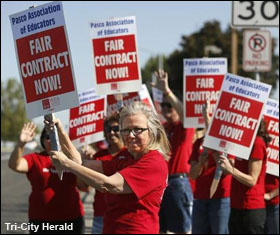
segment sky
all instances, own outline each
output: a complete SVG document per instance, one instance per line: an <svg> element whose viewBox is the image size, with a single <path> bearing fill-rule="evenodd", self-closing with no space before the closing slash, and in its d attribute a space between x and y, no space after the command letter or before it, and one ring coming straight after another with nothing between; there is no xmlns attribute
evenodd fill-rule
<svg viewBox="0 0 280 235"><path fill-rule="evenodd" d="M63 1L63 6L64 14L72 58L78 92L91 88L93 84L92 54L91 50L89 22L112 17L136 16L138 53L140 65L142 68L149 58L159 54L167 56L175 50L180 48L181 37L196 32L203 26L205 22L216 20L220 22L223 32L231 22L231 1L146 1L68 1ZM1 1L1 81L11 78L15 78L20 82L11 27L9 19L9 15L25 10L34 5L38 6L51 1ZM273 37L277 38L277 50L279 55L279 27L273 28L264 28L270 31ZM68 111L63 111L55 114L58 117L65 123L68 121ZM42 123L42 118L37 118L33 121L37 123Z"/></svg>

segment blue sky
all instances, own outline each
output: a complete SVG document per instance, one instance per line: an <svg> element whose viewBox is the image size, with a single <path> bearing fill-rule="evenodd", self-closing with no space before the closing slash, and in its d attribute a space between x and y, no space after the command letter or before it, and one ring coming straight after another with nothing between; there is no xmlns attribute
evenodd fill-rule
<svg viewBox="0 0 280 235"><path fill-rule="evenodd" d="M77 86L79 92L93 86L93 82L92 57L90 41L89 22L91 21L113 17L136 16L137 32L139 59L141 67L146 63L149 57L158 54L168 55L179 47L182 35L189 35L199 30L206 21L215 20L219 20L224 31L231 22L231 1L162 1L164 2L154 1L141 2L119 1L93 1L85 2L81 1L73 2L63 1L64 13L74 68ZM11 28L8 16L26 9L33 5L41 5L51 1L1 1L1 80L6 80L11 77L18 79L20 82ZM273 37L277 38L279 45L279 28L266 28L271 32ZM65 113L62 118L66 117Z"/></svg>

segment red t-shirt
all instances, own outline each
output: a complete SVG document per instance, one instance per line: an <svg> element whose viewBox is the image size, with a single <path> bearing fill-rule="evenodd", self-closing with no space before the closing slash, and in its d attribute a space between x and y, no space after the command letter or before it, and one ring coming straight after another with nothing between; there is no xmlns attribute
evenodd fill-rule
<svg viewBox="0 0 280 235"><path fill-rule="evenodd" d="M79 192L76 187L76 176L70 172L64 171L62 182L59 180L58 176L49 156L43 153L33 153L24 156L28 164L28 172L26 173L27 177L31 184L32 191L29 197L29 219L40 220L47 220L51 221L58 220L71 220L80 217L84 215L83 206L81 201Z"/></svg>
<svg viewBox="0 0 280 235"><path fill-rule="evenodd" d="M107 208L105 200L105 194L100 192L101 191L96 190L95 193L93 204L93 208L94 216L99 216L103 217L105 214ZM109 161L113 159L113 157L109 152L107 149L105 149L98 151L94 156L94 160L100 160L104 161L107 160Z"/></svg>
<svg viewBox="0 0 280 235"><path fill-rule="evenodd" d="M169 140L170 142L172 154L170 159L168 163L169 174L188 173L189 173L190 168L190 164L188 162L192 149L192 145L193 137L195 132L194 128L184 128L182 123L180 121L176 123L168 123L164 124L165 129Z"/></svg>
<svg viewBox="0 0 280 235"><path fill-rule="evenodd" d="M265 182L265 192L271 192L271 191L277 188L279 188L279 177L273 175L267 174L266 173ZM279 203L279 195L269 200L270 201L265 200L266 206L274 205L278 205Z"/></svg>
<svg viewBox="0 0 280 235"><path fill-rule="evenodd" d="M207 168L205 167L203 168L201 173L200 175L196 180L196 186L194 194L194 198L197 199L210 199L210 190L213 179L215 174L216 168L216 163L214 159L211 151L209 149L208 154L208 161ZM229 197L230 195L231 180L232 176L230 174L226 175L222 174L222 176L219 183L216 191L212 198L222 198ZM193 161L197 162L199 161L199 157L203 151L203 139L205 138L199 138L201 139L197 139L193 146L193 150L189 160L190 164ZM233 156L229 155L228 154L228 158L234 158Z"/></svg>
<svg viewBox="0 0 280 235"><path fill-rule="evenodd" d="M231 207L237 209L260 209L265 208L264 196L265 190L265 182L266 166L267 158L266 147L265 143L261 137L257 136L254 143L249 159L253 159L262 160L262 165L260 173L257 182L254 187L249 187L237 181L233 176L232 180L231 195ZM249 160L240 159L236 158L235 163L235 168L248 175L249 165Z"/></svg>
<svg viewBox="0 0 280 235"><path fill-rule="evenodd" d="M153 149L139 159L135 160L129 152L126 150L119 154L116 158L111 161L103 161L103 170L106 175L112 175L118 171L129 185L133 192L129 194L106 194L107 211L104 217L104 222L103 233L108 234L142 234L155 234L159 233L159 219L158 214L164 190L167 185L167 179L168 171L166 163L162 155L157 151Z"/></svg>

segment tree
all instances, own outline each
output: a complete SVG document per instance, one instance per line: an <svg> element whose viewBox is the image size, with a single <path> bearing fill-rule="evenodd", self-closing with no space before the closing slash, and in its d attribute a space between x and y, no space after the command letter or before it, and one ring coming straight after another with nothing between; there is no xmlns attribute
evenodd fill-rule
<svg viewBox="0 0 280 235"><path fill-rule="evenodd" d="M202 28L196 32L188 36L183 36L180 45L181 49L173 51L167 58L165 62L165 68L169 73L169 85L172 90L182 99L183 73L183 59L190 58L201 58L205 56L212 57L223 57L228 58L228 71L231 72L231 29L229 25L225 32L223 32L220 27L220 23L217 21L210 22L206 22ZM272 67L271 72L261 73L261 81L265 82L272 85L275 89L277 81L279 78L277 71L279 68L279 56L274 54L274 49L276 45L273 39L273 46ZM243 40L243 34L242 30L237 31L238 35L238 75L246 77L254 78L254 73L250 73L242 71L242 62ZM221 54L215 54L211 52L206 55L204 50L206 46L210 45L214 45L216 47L221 49ZM149 60L143 69L143 73L147 74L151 73L150 69L152 68L150 64L152 60Z"/></svg>
<svg viewBox="0 0 280 235"><path fill-rule="evenodd" d="M6 82L1 82L1 139L5 141L18 141L18 136L22 127L24 123L28 121L25 110L24 103L23 95L21 85L17 80L11 78Z"/></svg>

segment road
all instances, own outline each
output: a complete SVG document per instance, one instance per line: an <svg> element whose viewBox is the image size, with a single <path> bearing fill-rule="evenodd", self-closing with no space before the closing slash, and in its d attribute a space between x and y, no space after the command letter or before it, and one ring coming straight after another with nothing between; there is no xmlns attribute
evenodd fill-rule
<svg viewBox="0 0 280 235"><path fill-rule="evenodd" d="M31 189L29 182L24 174L19 174L14 172L8 168L8 161L6 160L9 154L1 153L1 217L1 234L28 234L28 231L24 231L20 229L14 231L8 230L8 223L14 224L17 223L17 225L28 222L28 199ZM81 197L83 201L85 213L85 220L86 228L85 233L90 235L91 231L92 219L93 215L92 204L93 200L94 190L89 193L85 193L81 192Z"/></svg>

